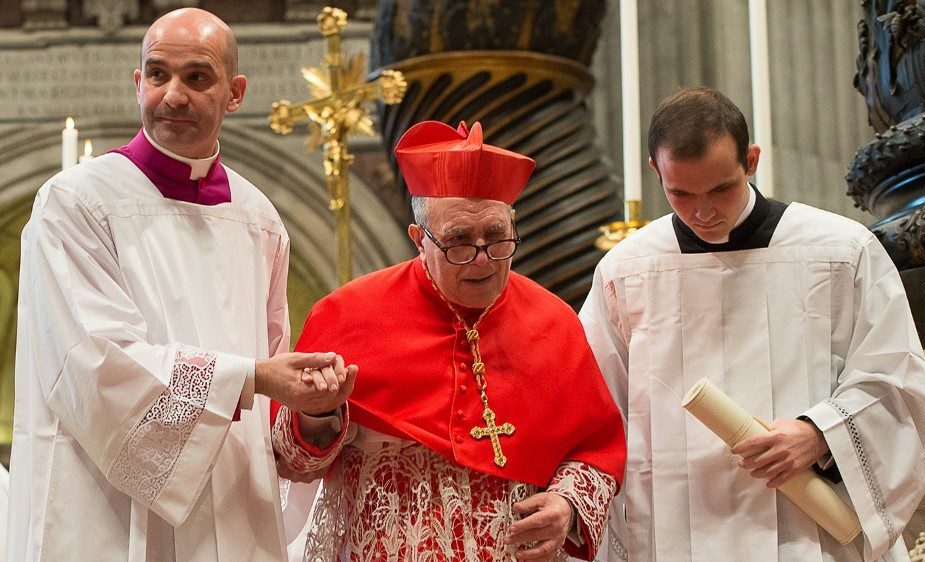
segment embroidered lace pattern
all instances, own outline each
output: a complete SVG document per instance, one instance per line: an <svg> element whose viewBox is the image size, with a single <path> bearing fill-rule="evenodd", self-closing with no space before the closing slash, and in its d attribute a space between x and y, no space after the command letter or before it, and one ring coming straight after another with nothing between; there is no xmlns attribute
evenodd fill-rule
<svg viewBox="0 0 925 562"><path fill-rule="evenodd" d="M616 554L620 560L628 560L628 553L625 547L617 535L611 527L609 534L609 544L612 552Z"/></svg>
<svg viewBox="0 0 925 562"><path fill-rule="evenodd" d="M615 478L599 471L585 463L570 461L561 465L554 476L547 490L558 493L570 501L574 508L584 536L589 540L592 546L600 544L609 513L601 506L609 506L618 491L618 485Z"/></svg>
<svg viewBox="0 0 925 562"><path fill-rule="evenodd" d="M511 523L517 518L512 509L513 504L538 491L534 486L502 479L456 466L420 444L401 440L371 440L346 446L325 479L322 494L315 504L312 525L307 540L304 560L310 562L345 560L353 562L421 562L514 561L513 549L502 544ZM560 549L551 560L566 560L565 552Z"/></svg>
<svg viewBox="0 0 925 562"><path fill-rule="evenodd" d="M315 456L301 447L294 438L292 426L292 413L288 407L281 406L271 431L271 437L274 451L277 456L277 466L282 477L292 476L297 480L306 480L308 475L316 473L315 477L320 477L324 472L318 473L326 468L340 451L344 444L344 431L328 449L323 456Z"/></svg>
<svg viewBox="0 0 925 562"><path fill-rule="evenodd" d="M171 476L180 454L205 407L214 375L216 356L211 352L184 346L177 350L169 384L154 402L128 437L110 471L109 478L116 488L149 505L154 504Z"/></svg>
<svg viewBox="0 0 925 562"><path fill-rule="evenodd" d="M900 534L893 523L885 504L884 497L863 444L861 431L851 414L833 399L828 399L824 401L837 412L843 418L847 430L851 438L853 446L861 468L862 474L869 489L874 506L888 533L890 547L894 545Z"/></svg>

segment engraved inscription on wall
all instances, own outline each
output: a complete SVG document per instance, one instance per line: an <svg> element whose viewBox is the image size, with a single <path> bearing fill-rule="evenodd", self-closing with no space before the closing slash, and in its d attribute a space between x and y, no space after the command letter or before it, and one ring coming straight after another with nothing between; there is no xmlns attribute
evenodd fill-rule
<svg viewBox="0 0 925 562"><path fill-rule="evenodd" d="M307 99L309 95L305 80L301 77L300 68L304 66L320 66L324 51L324 42L320 41L297 44L288 43L255 45L242 45L239 50L241 61L239 70L248 77L248 86L244 106L239 111L249 115L268 114L274 101L285 99L295 102ZM356 47L367 49L366 43L361 43Z"/></svg>
<svg viewBox="0 0 925 562"><path fill-rule="evenodd" d="M130 45L105 45L55 45L42 49L0 50L0 120L29 120L62 119L69 115L84 117L137 115L131 71L137 66L138 48Z"/></svg>
<svg viewBox="0 0 925 562"><path fill-rule="evenodd" d="M49 46L42 48L0 48L0 124L8 123L63 120L66 116L73 116L79 121L89 119L113 120L139 118L132 73L138 65L139 45L133 42ZM287 42L247 43L239 45L240 71L248 77L248 87L244 105L234 118L267 116L273 102L283 98L296 102L309 98L308 90L299 70L302 66L320 66L325 45L320 38ZM343 47L346 54L369 50L366 38L345 38Z"/></svg>

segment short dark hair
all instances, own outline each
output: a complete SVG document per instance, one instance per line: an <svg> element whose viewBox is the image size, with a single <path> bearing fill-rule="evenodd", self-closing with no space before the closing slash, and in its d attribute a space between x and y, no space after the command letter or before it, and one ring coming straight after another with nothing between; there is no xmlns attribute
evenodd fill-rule
<svg viewBox="0 0 925 562"><path fill-rule="evenodd" d="M699 158L704 155L709 145L719 137L729 133L736 145L738 158L745 169L748 170L747 153L749 142L749 132L745 118L739 108L728 98L717 90L706 87L692 87L680 89L660 103L651 119L648 134L648 150L653 162L657 163L656 155L659 149L666 148L673 160L691 160Z"/></svg>

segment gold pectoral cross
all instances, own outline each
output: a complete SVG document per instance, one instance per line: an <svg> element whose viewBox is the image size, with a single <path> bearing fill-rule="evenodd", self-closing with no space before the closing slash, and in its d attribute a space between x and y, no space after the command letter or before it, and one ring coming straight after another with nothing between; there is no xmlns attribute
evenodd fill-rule
<svg viewBox="0 0 925 562"><path fill-rule="evenodd" d="M511 436L515 430L514 424L507 422L498 427L495 423L496 415L487 405L483 413L483 418L486 423L486 427L473 427L470 432L471 436L477 439L488 437L490 438L494 454L494 463L500 467L504 467L507 461L502 450L499 435Z"/></svg>

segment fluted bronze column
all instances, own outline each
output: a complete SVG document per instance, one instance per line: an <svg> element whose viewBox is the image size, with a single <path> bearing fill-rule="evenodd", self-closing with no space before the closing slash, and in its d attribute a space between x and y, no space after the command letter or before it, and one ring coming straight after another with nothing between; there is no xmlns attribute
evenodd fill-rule
<svg viewBox="0 0 925 562"><path fill-rule="evenodd" d="M373 41L371 66L394 68L404 73L409 86L403 103L382 109L381 127L389 153L408 126L423 120L439 120L455 126L459 120L482 122L486 141L532 157L538 162L536 171L515 206L517 223L523 242L514 260L514 269L537 281L577 308L582 303L590 286L593 270L602 255L594 247L597 226L620 218L619 186L594 143L595 134L585 100L595 81L586 69L595 48L606 3L601 0L542 1L520 0L494 1L442 0L404 2L382 1Z"/></svg>

